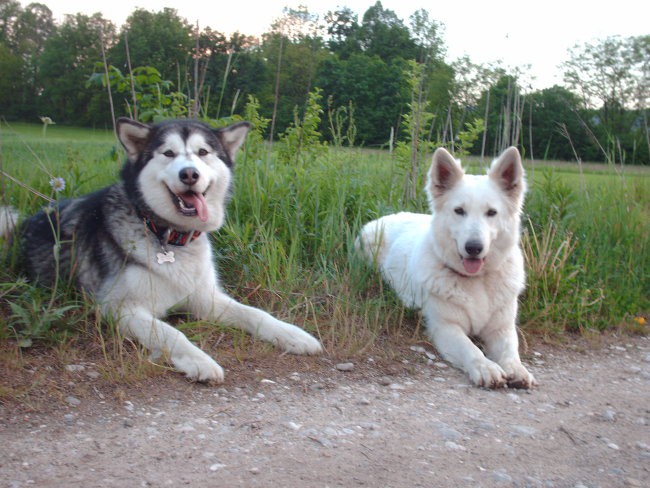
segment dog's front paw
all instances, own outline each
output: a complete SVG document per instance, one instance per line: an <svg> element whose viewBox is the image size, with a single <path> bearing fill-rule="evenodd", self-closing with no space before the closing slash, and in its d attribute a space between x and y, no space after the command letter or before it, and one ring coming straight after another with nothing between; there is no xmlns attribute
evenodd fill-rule
<svg viewBox="0 0 650 488"><path fill-rule="evenodd" d="M507 378L503 369L496 363L486 358L482 359L482 360L474 362L471 368L467 371L471 380L476 386L490 388L494 389L499 388L503 388L507 383Z"/></svg>
<svg viewBox="0 0 650 488"><path fill-rule="evenodd" d="M294 354L308 354L312 355L322 353L322 345L318 340L308 333L296 326L285 323L282 332L277 335L275 339L276 344L288 352Z"/></svg>
<svg viewBox="0 0 650 488"><path fill-rule="evenodd" d="M518 361L512 361L514 362L502 365L506 375L507 384L509 388L528 389L538 386L538 383L532 374Z"/></svg>
<svg viewBox="0 0 650 488"><path fill-rule="evenodd" d="M224 378L224 372L220 365L215 362L211 357L196 347L196 350L184 354L171 356L172 362L176 369L183 373L190 379L195 381L204 382L211 381L219 383L223 382Z"/></svg>

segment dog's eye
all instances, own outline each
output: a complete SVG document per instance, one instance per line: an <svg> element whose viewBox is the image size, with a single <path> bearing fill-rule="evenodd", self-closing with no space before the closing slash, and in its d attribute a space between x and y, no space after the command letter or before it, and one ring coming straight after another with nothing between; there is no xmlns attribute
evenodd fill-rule
<svg viewBox="0 0 650 488"><path fill-rule="evenodd" d="M202 157L202 156L206 156L208 153L208 151L206 149L202 148L198 150L198 155Z"/></svg>
<svg viewBox="0 0 650 488"><path fill-rule="evenodd" d="M458 207L454 209L454 212L458 215L462 216L465 215L465 211L462 207Z"/></svg>
<svg viewBox="0 0 650 488"><path fill-rule="evenodd" d="M163 155L169 158L171 158L175 157L175 153L171 150L168 150L164 152Z"/></svg>
<svg viewBox="0 0 650 488"><path fill-rule="evenodd" d="M498 212L494 209L489 209L486 214L488 217L492 217L496 215L497 213Z"/></svg>

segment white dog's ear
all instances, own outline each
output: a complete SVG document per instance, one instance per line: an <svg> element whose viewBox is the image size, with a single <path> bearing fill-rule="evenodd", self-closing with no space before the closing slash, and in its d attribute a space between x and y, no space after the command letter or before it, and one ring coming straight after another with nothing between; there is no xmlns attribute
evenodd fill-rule
<svg viewBox="0 0 650 488"><path fill-rule="evenodd" d="M239 122L224 128L218 129L215 131L226 152L232 161L234 161L237 150L241 147L252 124L245 122Z"/></svg>
<svg viewBox="0 0 650 488"><path fill-rule="evenodd" d="M501 155L498 159L494 161L488 174L491 179L507 194L513 198L519 199L526 190L524 176L524 170L520 154L516 147L508 147Z"/></svg>
<svg viewBox="0 0 650 488"><path fill-rule="evenodd" d="M464 172L459 163L445 148L438 148L435 152L433 156L432 164L429 171L428 178L427 190L431 198L439 197L454 186L462 179Z"/></svg>
<svg viewBox="0 0 650 488"><path fill-rule="evenodd" d="M119 118L116 123L117 129L117 134L120 141L126 150L130 161L135 161L144 148L146 144L151 128L148 126L127 118Z"/></svg>

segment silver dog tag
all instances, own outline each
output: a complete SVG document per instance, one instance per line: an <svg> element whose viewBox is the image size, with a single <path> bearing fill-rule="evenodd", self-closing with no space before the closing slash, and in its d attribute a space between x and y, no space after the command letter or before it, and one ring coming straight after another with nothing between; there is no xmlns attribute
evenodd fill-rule
<svg viewBox="0 0 650 488"><path fill-rule="evenodd" d="M175 261L174 252L172 251L165 251L161 253L157 253L157 263L159 264L170 263L174 263Z"/></svg>

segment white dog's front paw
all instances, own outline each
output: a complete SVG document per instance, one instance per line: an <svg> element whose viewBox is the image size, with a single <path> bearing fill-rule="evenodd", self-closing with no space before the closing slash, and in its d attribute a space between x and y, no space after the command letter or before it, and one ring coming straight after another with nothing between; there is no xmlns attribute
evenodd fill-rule
<svg viewBox="0 0 650 488"><path fill-rule="evenodd" d="M208 381L212 381L220 383L224 381L224 372L220 365L215 362L211 357L199 349L195 348L197 350L172 356L172 362L177 369L186 375L189 379L202 382Z"/></svg>
<svg viewBox="0 0 650 488"><path fill-rule="evenodd" d="M278 333L275 339L276 344L281 347L286 351L293 354L308 354L312 355L322 353L322 345L317 339L297 326L285 323L283 326L282 331Z"/></svg>
<svg viewBox="0 0 650 488"><path fill-rule="evenodd" d="M509 388L528 389L538 386L538 383L532 374L522 365L520 361L513 361L508 363L504 363L503 366L506 376L507 383Z"/></svg>
<svg viewBox="0 0 650 488"><path fill-rule="evenodd" d="M505 386L507 382L506 374L498 364L486 358L474 362L467 372L472 382L477 386L491 388L501 388Z"/></svg>

